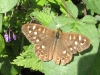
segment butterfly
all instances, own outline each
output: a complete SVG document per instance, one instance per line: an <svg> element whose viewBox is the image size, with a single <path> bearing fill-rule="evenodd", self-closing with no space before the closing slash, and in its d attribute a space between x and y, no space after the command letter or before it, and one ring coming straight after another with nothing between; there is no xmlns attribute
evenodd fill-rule
<svg viewBox="0 0 100 75"><path fill-rule="evenodd" d="M51 29L46 27L39 24L31 23L27 24L24 24L22 27L22 31L23 33L30 42L35 45L34 50L34 51L36 55L40 60L44 61L55 60L53 61L57 64L61 64L64 65L70 62L74 53L75 54L78 52L82 52L82 51L87 49L88 47L89 49L90 44L90 40L85 36L84 35L70 32L61 32L63 31L59 28L58 27L57 31L55 31Z"/></svg>

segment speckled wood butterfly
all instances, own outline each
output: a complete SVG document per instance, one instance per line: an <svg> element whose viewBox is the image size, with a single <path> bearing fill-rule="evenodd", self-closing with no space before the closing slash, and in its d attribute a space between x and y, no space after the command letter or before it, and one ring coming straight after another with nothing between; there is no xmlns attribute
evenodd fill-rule
<svg viewBox="0 0 100 75"><path fill-rule="evenodd" d="M77 53L78 52L82 52L82 51L87 49L87 47L88 49L90 45L90 41L87 37L80 34L69 32L62 32L60 28L57 29L57 31L55 31L46 27L43 26L39 24L30 23L28 24L24 24L22 27L22 31L23 33L29 41L33 44L35 44L34 50L36 55L37 55L37 57L43 61L55 60L53 61L57 64L61 64L64 65L68 63L72 58L72 55Z"/></svg>

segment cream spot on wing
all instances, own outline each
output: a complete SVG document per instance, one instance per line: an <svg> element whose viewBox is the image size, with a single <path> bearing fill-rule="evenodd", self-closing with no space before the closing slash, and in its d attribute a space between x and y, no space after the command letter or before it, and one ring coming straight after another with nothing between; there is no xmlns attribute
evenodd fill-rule
<svg viewBox="0 0 100 75"><path fill-rule="evenodd" d="M83 45L83 43L79 43L82 45Z"/></svg>
<svg viewBox="0 0 100 75"><path fill-rule="evenodd" d="M41 28L38 28L38 31L41 31Z"/></svg>
<svg viewBox="0 0 100 75"><path fill-rule="evenodd" d="M37 49L40 49L40 46L38 46Z"/></svg>
<svg viewBox="0 0 100 75"><path fill-rule="evenodd" d="M77 45L78 43L79 42L75 41L74 44Z"/></svg>
<svg viewBox="0 0 100 75"><path fill-rule="evenodd" d="M43 44L42 46L43 50L45 47Z"/></svg>
<svg viewBox="0 0 100 75"><path fill-rule="evenodd" d="M36 37L33 37L33 39L36 39Z"/></svg>
<svg viewBox="0 0 100 75"><path fill-rule="evenodd" d="M27 27L29 31L29 33L33 32L30 30L30 26L27 26Z"/></svg>
<svg viewBox="0 0 100 75"><path fill-rule="evenodd" d="M43 29L42 33L45 33L45 29Z"/></svg>
<svg viewBox="0 0 100 75"><path fill-rule="evenodd" d="M74 41L76 38L75 34L73 37Z"/></svg>
<svg viewBox="0 0 100 75"><path fill-rule="evenodd" d="M64 49L63 54L66 54L66 50L65 51Z"/></svg>
<svg viewBox="0 0 100 75"><path fill-rule="evenodd" d="M86 39L84 39L84 42L86 42Z"/></svg>
<svg viewBox="0 0 100 75"><path fill-rule="evenodd" d="M70 56L67 52L67 56L69 57Z"/></svg>
<svg viewBox="0 0 100 75"><path fill-rule="evenodd" d="M71 52L73 49L74 48L70 48Z"/></svg>
<svg viewBox="0 0 100 75"><path fill-rule="evenodd" d="M36 27L34 24L33 29L33 30L37 28Z"/></svg>
<svg viewBox="0 0 100 75"><path fill-rule="evenodd" d="M76 46L74 46L74 49L76 49Z"/></svg>
<svg viewBox="0 0 100 75"><path fill-rule="evenodd" d="M71 40L72 39L71 34L69 38Z"/></svg>
<svg viewBox="0 0 100 75"><path fill-rule="evenodd" d="M80 34L79 36L79 40L83 39L82 38Z"/></svg>
<svg viewBox="0 0 100 75"><path fill-rule="evenodd" d="M29 34L30 33L33 31L29 30Z"/></svg>
<svg viewBox="0 0 100 75"><path fill-rule="evenodd" d="M27 26L28 30L30 27L31 26Z"/></svg>
<svg viewBox="0 0 100 75"><path fill-rule="evenodd" d="M39 42L39 39L36 39L36 42Z"/></svg>
<svg viewBox="0 0 100 75"><path fill-rule="evenodd" d="M34 35L37 35L37 32L34 32Z"/></svg>

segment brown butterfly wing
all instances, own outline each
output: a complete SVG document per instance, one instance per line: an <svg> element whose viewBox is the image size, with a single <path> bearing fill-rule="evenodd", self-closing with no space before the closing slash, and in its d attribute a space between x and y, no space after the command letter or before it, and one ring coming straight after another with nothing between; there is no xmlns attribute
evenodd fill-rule
<svg viewBox="0 0 100 75"><path fill-rule="evenodd" d="M35 53L38 57L40 59L43 61L47 61L52 59L52 57L54 49L54 37L53 37L55 33L55 31L50 29L38 24L34 24L30 23L31 24L26 24L22 26L22 31L23 33L29 41L33 44L35 44L35 48L34 49Z"/></svg>
<svg viewBox="0 0 100 75"><path fill-rule="evenodd" d="M55 64L60 64L61 62L62 65L66 65L65 64L70 62L72 58L72 55L78 53L76 52L80 52L87 49L90 45L90 42L88 38L80 34L72 33L62 33L61 36L57 41L55 51L53 56L53 60L57 63Z"/></svg>
<svg viewBox="0 0 100 75"><path fill-rule="evenodd" d="M40 44L40 43L48 38L52 38L54 35L55 31L54 31L39 24L30 23L28 24L24 24L22 27L22 31L23 33L29 41L33 44Z"/></svg>
<svg viewBox="0 0 100 75"><path fill-rule="evenodd" d="M56 64L60 64L64 65L69 62L72 58L72 53L66 49L66 48L63 43L61 39L58 39L55 47L55 51L53 55L53 60L54 60Z"/></svg>
<svg viewBox="0 0 100 75"><path fill-rule="evenodd" d="M54 52L55 42L54 44L54 39L53 38L51 39L52 38L48 38L46 39L40 44L36 44L34 49L35 51L35 53L39 58L40 59L43 61L46 61L51 60Z"/></svg>
<svg viewBox="0 0 100 75"><path fill-rule="evenodd" d="M68 50L72 52L74 54L78 52L80 52L87 49L87 47L88 49L90 45L90 41L87 37L80 34L74 33L62 33L62 35L61 39L65 47L69 49Z"/></svg>

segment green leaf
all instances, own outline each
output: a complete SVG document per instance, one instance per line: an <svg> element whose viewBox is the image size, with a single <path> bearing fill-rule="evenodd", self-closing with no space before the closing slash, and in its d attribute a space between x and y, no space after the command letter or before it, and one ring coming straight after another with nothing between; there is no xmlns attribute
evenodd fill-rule
<svg viewBox="0 0 100 75"><path fill-rule="evenodd" d="M45 4L46 0L36 0L37 4L38 5L43 6Z"/></svg>
<svg viewBox="0 0 100 75"><path fill-rule="evenodd" d="M0 0L0 13L4 13L10 10L17 4L18 0Z"/></svg>
<svg viewBox="0 0 100 75"><path fill-rule="evenodd" d="M95 61L92 66L92 69L90 69L91 72L86 75L100 75L100 66L99 68L100 64L100 45L99 48L97 49L99 49L94 61Z"/></svg>
<svg viewBox="0 0 100 75"><path fill-rule="evenodd" d="M78 14L78 9L71 1L67 1L67 3L66 3L69 11L74 18L77 18Z"/></svg>
<svg viewBox="0 0 100 75"><path fill-rule="evenodd" d="M71 18L67 18L66 16L62 15L57 17L52 21L51 21L49 25L48 24L49 28L50 28L56 31L57 30L57 26L55 25L61 25L61 29L63 29L63 31L67 31L65 30L70 31L70 29L74 26L69 25L70 23L74 23L75 21L75 20ZM67 27L65 26L68 25Z"/></svg>
<svg viewBox="0 0 100 75"><path fill-rule="evenodd" d="M1 63L0 61L1 69L1 73L4 75L14 75L18 74L18 70L15 65L10 64L9 59L10 58L0 58Z"/></svg>
<svg viewBox="0 0 100 75"><path fill-rule="evenodd" d="M18 55L17 59L13 59L15 60L11 63L14 64L15 64L19 66L23 66L27 68L30 68L34 70L38 70L42 72L43 72L43 68L41 62L37 57L38 56L35 56L33 48L33 45L28 46L30 47L25 46L27 47L24 47L25 51L26 52L23 52L19 57Z"/></svg>
<svg viewBox="0 0 100 75"><path fill-rule="evenodd" d="M93 65L94 71L96 72L95 75L100 75L100 45L99 48L98 52L94 61L95 61Z"/></svg>
<svg viewBox="0 0 100 75"><path fill-rule="evenodd" d="M98 25L99 37L99 43L100 41L100 24Z"/></svg>
<svg viewBox="0 0 100 75"><path fill-rule="evenodd" d="M65 7L61 0L48 0L51 2L59 5L60 6L60 10L65 14L68 14L68 12L75 18L77 18L78 14L78 8L71 2L73 1L66 1L65 5L66 3L66 5ZM69 10L66 10L66 6L67 6L67 9Z"/></svg>
<svg viewBox="0 0 100 75"><path fill-rule="evenodd" d="M62 5L60 6L61 7L60 9L61 9L62 12L65 13L66 12L66 13L69 12L74 18L77 18L78 15L78 8L72 3L72 1L68 1L66 2L66 6L63 7ZM67 10L65 8L67 6L67 9L69 9ZM66 12L66 11L68 11Z"/></svg>
<svg viewBox="0 0 100 75"><path fill-rule="evenodd" d="M3 14L0 14L0 32L2 32L2 24L3 18Z"/></svg>
<svg viewBox="0 0 100 75"><path fill-rule="evenodd" d="M1 73L0 71L0 75L4 75Z"/></svg>
<svg viewBox="0 0 100 75"><path fill-rule="evenodd" d="M37 11L35 10L31 15L35 17L38 21L45 25L47 25L51 22L54 17L55 17L53 12L50 12L51 9L49 8L45 8L41 11ZM38 14L38 15L37 16L37 14Z"/></svg>
<svg viewBox="0 0 100 75"><path fill-rule="evenodd" d="M4 50L5 46L5 45L4 39L1 34L0 35L0 53Z"/></svg>
<svg viewBox="0 0 100 75"><path fill-rule="evenodd" d="M48 0L50 2L55 3L58 4L56 3L60 4L63 2L60 0Z"/></svg>
<svg viewBox="0 0 100 75"><path fill-rule="evenodd" d="M49 24L50 28L54 29L53 27L57 28L56 27L57 24L61 25L61 27L62 31L69 32L69 31L76 32L82 34L86 36L90 39L91 43L91 44L90 48L85 51L82 52L77 54L73 55L73 58L70 63L69 63L65 66L55 64L53 60L52 60L48 62L43 62L43 66L45 75L52 75L50 74L55 75L60 75L58 74L63 75L85 75L93 63L96 52L97 54L99 44L98 31L95 26L96 25L91 24L91 21L89 24L85 23L81 22L83 21L71 19L69 17L69 19L66 17L61 16L56 18Z"/></svg>
<svg viewBox="0 0 100 75"><path fill-rule="evenodd" d="M100 33L100 25L99 23L98 27L99 35Z"/></svg>
<svg viewBox="0 0 100 75"><path fill-rule="evenodd" d="M98 15L96 15L95 18L97 21L100 21L100 16Z"/></svg>
<svg viewBox="0 0 100 75"><path fill-rule="evenodd" d="M96 20L93 16L87 15L80 20L86 23L96 24L98 22Z"/></svg>
<svg viewBox="0 0 100 75"><path fill-rule="evenodd" d="M100 14L100 0L84 0L84 2L85 2L87 7L93 11L99 14Z"/></svg>

